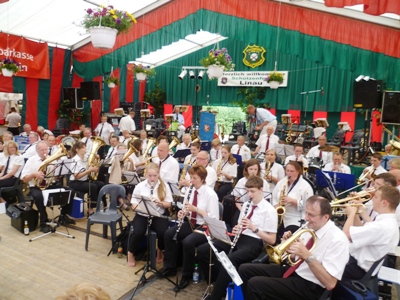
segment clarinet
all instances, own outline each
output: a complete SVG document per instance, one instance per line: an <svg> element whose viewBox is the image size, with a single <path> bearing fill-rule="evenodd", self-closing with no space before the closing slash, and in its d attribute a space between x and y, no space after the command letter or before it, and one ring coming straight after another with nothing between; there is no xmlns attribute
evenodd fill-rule
<svg viewBox="0 0 400 300"><path fill-rule="evenodd" d="M189 189L188 194L186 201L184 201L183 206L181 219L180 217L176 232L173 238L174 241L177 241L177 238L180 231L180 229L183 223L186 213L185 204L188 203L189 203L190 197L194 187L193 184L192 184Z"/></svg>
<svg viewBox="0 0 400 300"><path fill-rule="evenodd" d="M247 203L247 205L241 219L238 221L239 227L237 232L236 235L235 235L231 245L231 248L228 255L231 254L236 245L237 242L242 232L243 227L242 222L242 221L246 216L249 209L250 208L252 199L250 197Z"/></svg>
<svg viewBox="0 0 400 300"><path fill-rule="evenodd" d="M154 182L151 182L150 195L153 196L154 190Z"/></svg>

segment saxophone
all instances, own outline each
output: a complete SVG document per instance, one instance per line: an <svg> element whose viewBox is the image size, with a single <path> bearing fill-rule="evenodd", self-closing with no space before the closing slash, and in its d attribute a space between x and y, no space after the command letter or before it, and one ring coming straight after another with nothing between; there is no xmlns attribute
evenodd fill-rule
<svg viewBox="0 0 400 300"><path fill-rule="evenodd" d="M38 171L44 172L42 173L45 174L45 178L43 180L38 178L34 178L34 183L36 187L42 190L46 189L51 185L54 180L56 176L54 173L55 171L58 166L54 166L51 170L48 170L49 165L54 161L55 161L64 156L68 156L68 153L66 149L63 144L59 144L60 148L54 153L43 161L39 167Z"/></svg>
<svg viewBox="0 0 400 300"><path fill-rule="evenodd" d="M188 170L193 164L195 161L195 159L192 163L192 156L190 160L188 160L188 161L183 167L180 178L180 181L185 180L186 174ZM183 188L181 187L183 186L179 185L178 189Z"/></svg>
<svg viewBox="0 0 400 300"><path fill-rule="evenodd" d="M221 184L222 178L221 174L217 176L217 183L216 181L214 189L216 192L219 188ZM219 163L217 167L217 175L220 171L221 173L222 168L222 158L221 158Z"/></svg>
<svg viewBox="0 0 400 300"><path fill-rule="evenodd" d="M279 223L278 221L279 226L281 224L283 220L283 215L285 214L285 210L286 211L282 201L283 199L286 195L286 189L289 181L289 177L286 182L282 188L281 193L279 199L279 203L276 209L278 215Z"/></svg>
<svg viewBox="0 0 400 300"><path fill-rule="evenodd" d="M91 137L92 142L93 142L92 146L91 151L88 158L88 167L93 166L99 167L101 164L101 162L97 155L97 153L100 147L105 146L106 144L103 139L100 139L102 138L95 136L97 137ZM98 174L98 172L91 172L89 175L89 179L93 180L97 180Z"/></svg>
<svg viewBox="0 0 400 300"><path fill-rule="evenodd" d="M289 129L288 134L287 132L286 143L290 144L292 141L292 129L293 123L291 123Z"/></svg>
<svg viewBox="0 0 400 300"><path fill-rule="evenodd" d="M269 160L266 164L265 173L264 179L267 180L267 175L270 173L272 164ZM272 181L273 180L269 181L272 182Z"/></svg>

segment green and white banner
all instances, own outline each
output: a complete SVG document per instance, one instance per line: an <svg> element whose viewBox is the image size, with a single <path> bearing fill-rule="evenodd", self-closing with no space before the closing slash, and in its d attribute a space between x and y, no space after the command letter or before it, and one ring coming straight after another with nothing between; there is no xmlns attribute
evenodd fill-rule
<svg viewBox="0 0 400 300"><path fill-rule="evenodd" d="M262 87L269 87L270 85L267 80L268 80L269 76L272 71L247 71L243 72L239 71L237 72L224 72L222 77L218 79L218 86L238 86L243 87L247 86ZM278 87L287 87L288 75L288 71L276 71L279 73L283 74L283 82Z"/></svg>

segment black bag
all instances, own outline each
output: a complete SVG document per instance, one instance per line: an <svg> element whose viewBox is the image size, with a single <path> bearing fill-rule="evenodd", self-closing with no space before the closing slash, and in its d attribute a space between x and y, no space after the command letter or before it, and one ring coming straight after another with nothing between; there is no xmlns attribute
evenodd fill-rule
<svg viewBox="0 0 400 300"><path fill-rule="evenodd" d="M352 281L350 282L338 282L336 286L333 291L332 298L332 299L343 300L376 300L378 299L376 295L364 286L361 282L357 281Z"/></svg>
<svg viewBox="0 0 400 300"><path fill-rule="evenodd" d="M236 225L237 221L237 218L235 218L235 212L238 211L238 210L235 204L235 196L231 195L228 195L224 197L222 202L223 206L223 213L222 220L226 223L232 228Z"/></svg>
<svg viewBox="0 0 400 300"><path fill-rule="evenodd" d="M113 243L113 253L117 253L118 251L118 247L120 247L121 246L123 250L123 254L127 255L128 248L129 232L131 230L133 230L133 226L132 223L128 223L122 230L120 234L116 237L114 242Z"/></svg>

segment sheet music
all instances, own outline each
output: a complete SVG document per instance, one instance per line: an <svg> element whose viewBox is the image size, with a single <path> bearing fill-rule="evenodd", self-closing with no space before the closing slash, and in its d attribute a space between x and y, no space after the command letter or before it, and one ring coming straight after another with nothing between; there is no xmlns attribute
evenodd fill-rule
<svg viewBox="0 0 400 300"><path fill-rule="evenodd" d="M47 206L48 201L49 197L49 194L54 193L63 192L66 190L63 188L58 188L54 189L50 189L42 190L43 197L44 201L44 206Z"/></svg>
<svg viewBox="0 0 400 300"><path fill-rule="evenodd" d="M209 216L204 216L203 218L205 221L208 227L208 229L212 237L228 244L231 245L231 241L229 236L227 235L227 231L226 222L222 221L208 217Z"/></svg>
<svg viewBox="0 0 400 300"><path fill-rule="evenodd" d="M122 173L126 178L128 182L126 183L136 185L141 182L140 178L136 172L131 171L127 171L123 170Z"/></svg>
<svg viewBox="0 0 400 300"><path fill-rule="evenodd" d="M168 182L167 183L169 186L171 190L172 195L174 196L181 197L183 196L179 188L178 187L178 183L174 183Z"/></svg>
<svg viewBox="0 0 400 300"><path fill-rule="evenodd" d="M77 163L77 162L72 159L65 159L58 165L54 173L55 174L58 176L66 175L70 175L73 173L72 171L75 167Z"/></svg>
<svg viewBox="0 0 400 300"><path fill-rule="evenodd" d="M162 217L162 214L159 213L157 209L156 203L149 197L136 194L133 195L133 196L138 204L138 205L140 209L140 213L146 214L146 215L150 214L150 216L161 217Z"/></svg>

